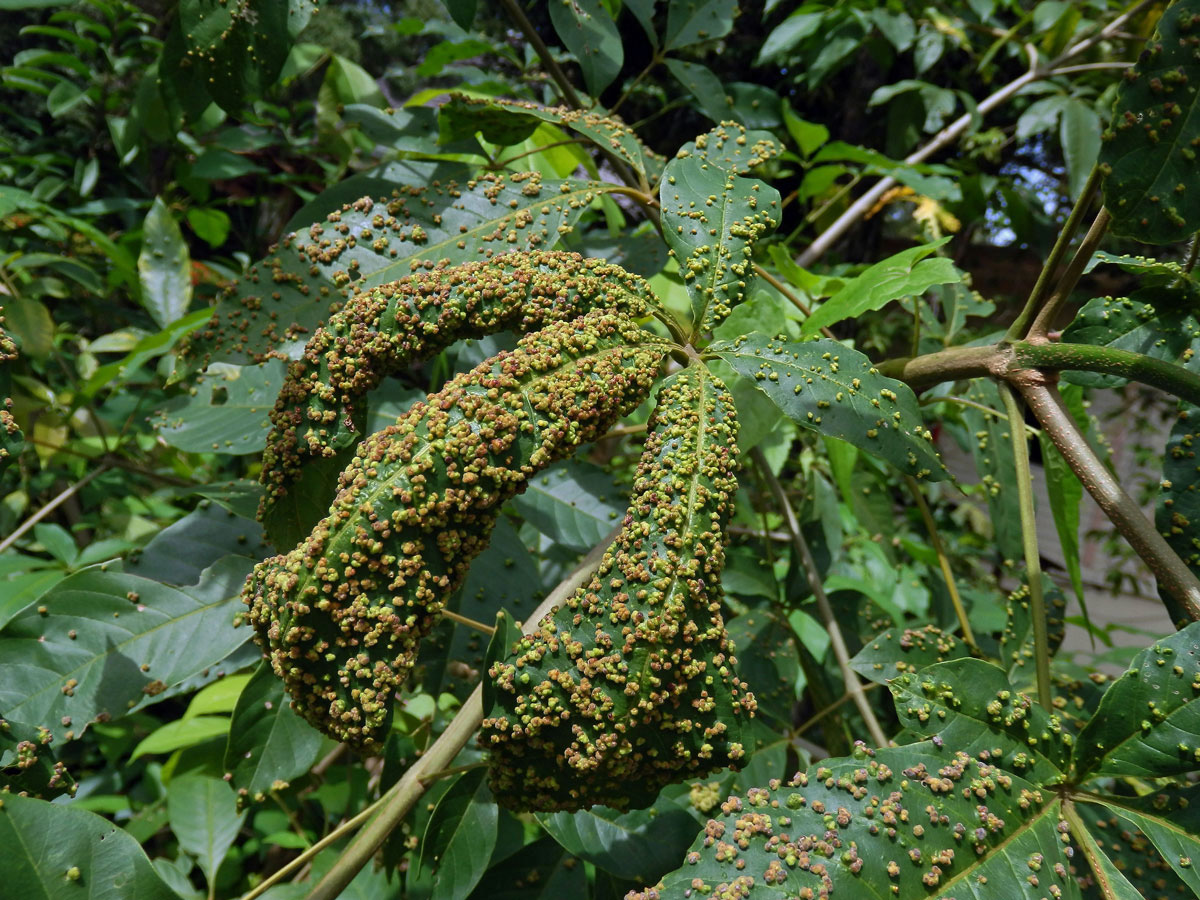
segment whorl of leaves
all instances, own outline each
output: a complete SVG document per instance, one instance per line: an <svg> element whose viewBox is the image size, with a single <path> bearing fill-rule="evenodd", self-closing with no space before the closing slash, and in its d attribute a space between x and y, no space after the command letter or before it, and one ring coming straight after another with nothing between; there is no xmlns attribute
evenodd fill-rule
<svg viewBox="0 0 1200 900"><path fill-rule="evenodd" d="M740 725L755 711L755 699L732 670L736 663L721 614L720 575L724 560L725 527L732 510L736 483L737 426L732 398L720 382L699 366L674 374L660 390L623 528L589 584L541 622L537 631L518 642L507 658L489 669L496 704L484 721L479 743L490 751L490 785L499 803L522 810L575 810L600 804L619 809L649 805L664 785L727 766L738 766L743 758Z"/></svg>
<svg viewBox="0 0 1200 900"><path fill-rule="evenodd" d="M276 514L276 504L291 490L309 490L316 481L311 466L341 468L338 457L359 441L364 412L363 397L387 376L460 340L511 330L528 333L553 322L571 320L594 308L606 308L634 318L646 315L652 293L643 280L614 265L563 251L508 253L486 261L432 267L357 294L310 338L302 356L291 363L271 418L272 426L263 459L262 481L266 488L259 513L274 533L287 533L287 527L273 521L292 514L287 508Z"/></svg>
<svg viewBox="0 0 1200 900"><path fill-rule="evenodd" d="M259 563L244 592L258 638L304 717L329 736L375 749L387 734L395 689L404 681L414 661L417 641L432 628L448 595L461 583L471 559L485 547L500 509L540 469L604 434L615 421L646 399L668 346L637 327L627 316L595 310L576 320L553 324L449 383L387 428L363 441L340 481L340 490L328 515L292 552Z"/></svg>

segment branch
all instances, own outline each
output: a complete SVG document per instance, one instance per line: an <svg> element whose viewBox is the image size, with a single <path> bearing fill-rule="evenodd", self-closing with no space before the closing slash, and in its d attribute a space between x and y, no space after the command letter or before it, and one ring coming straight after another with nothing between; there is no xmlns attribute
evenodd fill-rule
<svg viewBox="0 0 1200 900"><path fill-rule="evenodd" d="M1057 270L1077 230L1091 199L1100 175L1099 166L1093 166L1091 173L1058 236L1050 254L1039 273L1036 283L1019 315L1010 326L1005 335L1007 339L1014 340L1024 336L1030 321L1040 307L1053 275Z"/></svg>
<svg viewBox="0 0 1200 900"><path fill-rule="evenodd" d="M1176 364L1135 352L1111 347L1071 343L1031 343L1019 342L1012 345L1012 361L1009 365L1010 370L1021 368L1037 368L1045 370L1079 370L1119 376L1158 388L1200 406L1200 375Z"/></svg>
<svg viewBox="0 0 1200 900"><path fill-rule="evenodd" d="M1053 295L1037 314L1026 335L1027 339L1039 341L1044 340L1051 326L1077 284L1087 263L1091 258L1103 237L1111 217L1106 209L1102 207L1098 213L1059 282Z"/></svg>
<svg viewBox="0 0 1200 900"><path fill-rule="evenodd" d="M1044 66L1038 66L1035 61L1028 71L991 94L977 105L975 114L982 116L1009 100L1027 85L1050 75L1064 63L1111 36L1127 21L1156 0L1141 0L1094 35L1068 47L1064 52ZM879 199L899 182L890 176L885 176L857 200L798 257L797 262L804 267L809 267L819 259L874 206ZM968 111L940 131L924 145L905 158L904 162L910 164L923 161L961 136L970 126L973 115Z"/></svg>
<svg viewBox="0 0 1200 900"><path fill-rule="evenodd" d="M877 747L887 747L888 740L877 719L857 675L850 666L850 656L844 639L818 575L816 565L808 545L801 531L794 511L781 484L771 471L761 449L756 447L751 452L754 461L784 517L793 547L806 572L822 622L828 632L831 645L846 687L864 720L872 740Z"/></svg>
<svg viewBox="0 0 1200 900"><path fill-rule="evenodd" d="M1166 595L1168 610L1174 621L1200 621L1200 582L1143 514L1137 505L1093 452L1063 403L1057 389L1047 384L1044 376L1034 370L1013 373L1010 379L1024 397L1030 408L1069 466L1103 511L1153 572Z"/></svg>
<svg viewBox="0 0 1200 900"><path fill-rule="evenodd" d="M34 526L55 509L74 495L91 481L109 468L110 464L105 462L69 486L57 495L19 526L9 535L0 542L0 553L5 551Z"/></svg>
<svg viewBox="0 0 1200 900"><path fill-rule="evenodd" d="M368 863L390 834L408 815L435 773L446 769L479 728L485 713L482 702L482 685L478 685L445 730L423 755L381 799L379 812L343 851L334 865L308 896L307 900L336 900L343 890ZM590 578L615 533L595 547L534 611L526 621L523 628L534 626ZM243 900L252 900L248 894Z"/></svg>

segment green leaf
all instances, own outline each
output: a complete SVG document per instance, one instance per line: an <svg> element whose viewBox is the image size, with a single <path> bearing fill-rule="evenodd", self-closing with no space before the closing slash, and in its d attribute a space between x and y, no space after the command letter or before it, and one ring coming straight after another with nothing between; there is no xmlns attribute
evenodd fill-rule
<svg viewBox="0 0 1200 900"><path fill-rule="evenodd" d="M784 785L754 788L723 803L688 852L681 866L650 891L629 893L627 900L684 900L697 894L696 886L745 885L738 893L752 900L777 900L807 896L883 898L978 897L1012 898L1029 896L1030 861L1037 865L1037 896L1079 897L1058 828L1061 819L1058 795L990 763L971 758L949 745L918 744L872 751L862 748L850 757L827 759Z"/></svg>
<svg viewBox="0 0 1200 900"><path fill-rule="evenodd" d="M1126 297L1098 297L1087 301L1063 334L1063 342L1092 344L1140 353L1170 362L1187 363L1200 345L1200 320L1196 313L1197 294L1189 279L1178 284L1145 286ZM1069 383L1090 387L1120 387L1127 383L1127 379L1099 373L1072 371L1063 376Z"/></svg>
<svg viewBox="0 0 1200 900"><path fill-rule="evenodd" d="M229 731L230 721L226 716L197 715L192 717L169 722L152 732L137 745L131 756L131 761L148 754L167 754L177 750L195 746L210 739L226 735Z"/></svg>
<svg viewBox="0 0 1200 900"><path fill-rule="evenodd" d="M967 440L981 484L982 493L988 505L988 523L991 527L992 545L1001 562L1023 559L1023 545L1016 485L1016 466L1008 423L996 385L988 379L973 379L969 385L966 398L979 406L963 406L961 414L968 433ZM981 407L994 411L986 413Z"/></svg>
<svg viewBox="0 0 1200 900"><path fill-rule="evenodd" d="M511 610L523 619L544 592L544 576L534 558L507 519L501 516L485 550L473 560L462 587L446 606L449 610L479 622L491 624L502 610ZM447 622L441 631L435 631L421 646L421 661L426 673L425 686L433 693L447 691L465 701L486 668L485 657L490 642L473 629ZM513 622L511 613L506 621Z"/></svg>
<svg viewBox="0 0 1200 900"><path fill-rule="evenodd" d="M221 246L227 238L231 227L231 222L228 215L221 210L208 208L191 208L186 214L186 220L194 233L215 249Z"/></svg>
<svg viewBox="0 0 1200 900"><path fill-rule="evenodd" d="M760 65L778 58L790 52L806 39L817 33L825 19L825 12L808 12L797 10L772 30L760 48L756 63Z"/></svg>
<svg viewBox="0 0 1200 900"><path fill-rule="evenodd" d="M510 612L502 608L495 615L495 630L490 639L484 655L482 670L485 674L497 663L503 661L514 649L523 636L523 630ZM495 686L491 679L485 677L482 682L482 701L484 710L491 709L495 703Z"/></svg>
<svg viewBox="0 0 1200 900"><path fill-rule="evenodd" d="M137 841L112 823L93 813L14 794L4 794L0 799L0 842L5 848L4 892L15 898L54 898L85 897L89 900L179 900L178 896L162 881Z"/></svg>
<svg viewBox="0 0 1200 900"><path fill-rule="evenodd" d="M9 792L40 798L49 799L64 793L74 796L77 783L69 771L57 758L51 747L52 737L39 729L23 723L11 722L0 718L0 797L6 796Z"/></svg>
<svg viewBox="0 0 1200 900"><path fill-rule="evenodd" d="M179 841L180 849L194 857L202 870L209 885L214 885L217 873L223 860L236 839L245 815L237 812L234 794L230 787L221 779L200 775L190 774L173 779L167 787L167 808L170 827Z"/></svg>
<svg viewBox="0 0 1200 900"><path fill-rule="evenodd" d="M1101 118L1089 103L1072 99L1064 107L1061 122L1061 140L1067 172L1067 183L1069 195L1073 200L1078 198L1086 183L1096 162L1101 147Z"/></svg>
<svg viewBox="0 0 1200 900"><path fill-rule="evenodd" d="M522 516L544 534L574 551L586 552L596 545L620 522L624 501L611 476L599 466L576 460L569 460L548 469L542 474L530 480L526 491L513 499L512 504Z"/></svg>
<svg viewBox="0 0 1200 900"><path fill-rule="evenodd" d="M948 236L939 240L903 251L875 264L847 283L836 293L822 304L801 325L802 336L815 335L822 328L869 311L878 310L893 300L919 296L935 285L960 283L962 278L961 273L948 258L924 259L950 240Z"/></svg>
<svg viewBox="0 0 1200 900"><path fill-rule="evenodd" d="M225 365L214 367L196 380L194 391L165 403L156 424L158 433L167 444L189 452L240 455L259 453L264 449L270 425L268 417L283 384L285 367L280 360L270 360L259 365L245 366Z"/></svg>
<svg viewBox="0 0 1200 900"><path fill-rule="evenodd" d="M916 672L934 664L969 655L969 648L953 635L931 625L920 628L888 630L867 641L851 661L851 668L872 682L885 684L903 674Z"/></svg>
<svg viewBox="0 0 1200 900"><path fill-rule="evenodd" d="M488 870L482 883L471 896L471 900L563 900L588 896L587 874L583 865L549 837L543 837Z"/></svg>
<svg viewBox="0 0 1200 900"><path fill-rule="evenodd" d="M691 94L705 115L715 123L738 118L733 112L726 98L726 87L708 67L700 64L667 57L665 62L669 71Z"/></svg>
<svg viewBox="0 0 1200 900"><path fill-rule="evenodd" d="M321 735L294 712L281 682L274 674L269 663L263 662L258 667L237 700L232 716L224 760L225 769L231 774L230 784L239 794L257 800L271 790L306 773L316 761L323 740Z"/></svg>
<svg viewBox="0 0 1200 900"><path fill-rule="evenodd" d="M231 113L239 113L247 103L261 95L276 81L290 50L292 33L288 0L257 0L252 7L244 7L215 0L182 0L179 6L180 29L186 44L188 65L176 74L176 80L196 79L222 108Z"/></svg>
<svg viewBox="0 0 1200 900"><path fill-rule="evenodd" d="M178 225L161 198L156 197L143 223L143 245L137 262L142 294L142 302L161 330L186 315L192 297L190 257Z"/></svg>
<svg viewBox="0 0 1200 900"><path fill-rule="evenodd" d="M1200 93L1200 63L1195 55L1193 18L1200 9L1198 0L1179 0L1166 8L1150 41L1130 74L1120 83L1111 126L1104 133L1099 159L1103 175L1104 204L1112 216L1111 231L1146 243L1163 244L1185 239L1200 227L1200 190L1196 190L1197 154L1192 142L1200 133L1200 113L1196 110Z"/></svg>
<svg viewBox="0 0 1200 900"><path fill-rule="evenodd" d="M779 224L780 194L764 182L738 174L777 152L767 133L747 132L742 126L722 125L685 147L666 166L659 190L664 238L676 256L691 301L693 322L701 335L719 324L745 296L746 286L753 274L752 251L755 243Z"/></svg>
<svg viewBox="0 0 1200 900"><path fill-rule="evenodd" d="M737 7L736 0L669 0L667 24L665 35L665 50L672 50L723 37L731 31Z"/></svg>
<svg viewBox="0 0 1200 900"><path fill-rule="evenodd" d="M486 784L486 771L481 768L461 775L441 798L426 827L421 846L422 864L434 866L432 899L437 900L465 900L484 875L497 839L498 808Z"/></svg>
<svg viewBox="0 0 1200 900"><path fill-rule="evenodd" d="M661 174L666 160L645 145L633 131L618 118L608 116L603 108L596 107L583 111L561 107L544 107L528 102L486 97L471 97L453 92L449 98L438 110L439 142L444 144L462 140L480 132L487 141L504 145L518 144L533 134L537 122L551 123L586 137L595 145L615 155L653 183Z"/></svg>
<svg viewBox="0 0 1200 900"><path fill-rule="evenodd" d="M609 86L619 73L624 61L624 46L616 25L604 4L597 0L553 0L549 5L549 16L557 34L579 63L588 92L596 97Z"/></svg>
<svg viewBox="0 0 1200 900"><path fill-rule="evenodd" d="M1036 675L1034 662L1036 647L1033 618L1028 585L1024 582L1008 595L1006 603L1006 617L998 654L1000 664L1005 668L1014 684L1034 688ZM1043 597L1047 618L1048 647L1051 654L1057 651L1065 635L1064 615L1066 602L1061 590L1048 576L1042 573Z"/></svg>
<svg viewBox="0 0 1200 900"><path fill-rule="evenodd" d="M522 249L551 249L587 210L593 200L617 186L579 181L547 181L535 174L491 174L467 181L438 180L435 166L422 163L396 163L369 179L350 179L326 192L337 203L322 221L287 236L275 252L252 267L246 276L221 294L208 327L191 339L183 349L185 363L194 370L212 361L261 362L271 350L299 354L311 331L328 317L332 303L343 302L356 288L387 283L410 273L417 260L447 260L452 264ZM331 207L319 197L310 208L315 217ZM398 198L368 199L393 190L403 191Z"/></svg>
<svg viewBox="0 0 1200 900"><path fill-rule="evenodd" d="M193 696L184 714L185 719L200 715L215 714L232 714L241 694L251 678L249 672L227 676L205 686Z"/></svg>
<svg viewBox="0 0 1200 900"><path fill-rule="evenodd" d="M537 814L537 821L565 850L620 878L645 882L658 878L676 864L699 830L699 823L683 809L661 796L650 808L623 813L601 806L573 813Z"/></svg>
<svg viewBox="0 0 1200 900"><path fill-rule="evenodd" d="M58 739L79 734L99 716L117 718L150 704L168 688L216 664L249 639L249 630L234 628L233 617L242 609L238 594L249 565L228 557L207 571L197 587L182 591L139 577L90 568L64 580L42 597L38 609L24 611L9 623L0 639L0 716L45 727Z"/></svg>
<svg viewBox="0 0 1200 900"><path fill-rule="evenodd" d="M1197 473L1196 449L1200 438L1197 425L1200 421L1200 407L1181 400L1166 444L1156 504L1155 522L1158 530L1184 562L1196 573L1200 573L1200 491L1196 491Z"/></svg>
<svg viewBox="0 0 1200 900"><path fill-rule="evenodd" d="M1110 803L1107 809L1140 831L1153 845L1178 878L1200 897L1200 874L1197 870L1196 860L1200 860L1200 789L1193 787L1159 789L1138 798L1119 798Z"/></svg>
<svg viewBox="0 0 1200 900"><path fill-rule="evenodd" d="M793 139L804 156L810 156L830 139L830 133L827 127L821 124L810 122L801 118L794 113L790 104L785 101L782 107L782 117L789 134Z"/></svg>
<svg viewBox="0 0 1200 900"><path fill-rule="evenodd" d="M476 14L477 0L445 0L446 7L455 23L464 30L470 30Z"/></svg>
<svg viewBox="0 0 1200 900"><path fill-rule="evenodd" d="M1200 689L1200 623L1194 623L1137 654L1129 670L1108 689L1093 716L1078 737L1074 757L1077 778L1108 776L1162 777L1194 771L1200 759Z"/></svg>
<svg viewBox="0 0 1200 900"><path fill-rule="evenodd" d="M995 665L972 658L959 658L931 665L915 673L907 672L889 682L901 724L921 738L937 736L944 746L975 756L987 750L986 760L1039 785L1063 781L1071 751L1071 739L1057 719L1010 683L1005 672Z"/></svg>
<svg viewBox="0 0 1200 900"><path fill-rule="evenodd" d="M161 531L139 552L125 559L125 571L130 574L174 585L192 585L198 582L204 570L225 556L236 555L256 561L270 554L270 547L264 543L261 526L251 519L233 513L216 503L202 502L198 508Z"/></svg>
<svg viewBox="0 0 1200 900"><path fill-rule="evenodd" d="M805 428L846 441L897 466L902 472L932 481L949 477L932 443L932 436L924 425L916 399L909 386L878 374L866 356L837 342L825 339L803 343L769 338L762 334L752 334L731 342L717 342L707 347L707 354L725 359L736 371L750 379L793 421Z"/></svg>

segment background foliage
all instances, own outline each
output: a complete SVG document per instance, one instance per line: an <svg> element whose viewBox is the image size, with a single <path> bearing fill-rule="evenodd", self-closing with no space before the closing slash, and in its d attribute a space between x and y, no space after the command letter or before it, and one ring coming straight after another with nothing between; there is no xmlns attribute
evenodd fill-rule
<svg viewBox="0 0 1200 900"><path fill-rule="evenodd" d="M1144 472L1118 478L1156 508L1155 527L1139 526L1119 496L1100 503L1150 565L1178 624L1197 617L1193 439L1197 384L1195 152L1200 4L974 0L941 4L654 2L326 4L11 0L0 23L0 290L6 338L0 344L0 650L0 833L13 851L0 895L65 897L82 884L95 897L305 897L331 870L349 897L685 897L753 876L752 898L868 892L882 896L1184 896L1195 893L1200 625L1115 647L1103 622L1072 617L1096 639L1094 656L1046 656L1063 639L1065 598L1086 599L1079 530L1084 486L1114 484L1090 398L1142 382L1171 392L1125 406L1125 419L1173 421L1167 445L1146 448ZM322 735L297 714L239 618L242 584L256 562L302 537L256 521L263 452L287 357L358 287L386 284L425 259L464 263L506 251L555 248L605 258L648 280L675 331L728 385L738 408L743 465L722 580L727 628L758 704L746 768L666 787L646 809L514 814L494 803L469 731L453 742L487 662L487 635L444 620L426 640L381 753L367 756ZM613 530L625 508L650 412L645 404L578 456L550 467L509 503L449 610L489 625L501 609L522 620ZM514 344L511 334L463 341L387 376L370 394L360 434L377 431L447 380ZM1025 445L1011 383L1030 408L1065 570L1042 572L1021 490ZM382 843L379 867L348 868L346 842L389 789L437 768ZM309 519L323 515L338 467L314 467ZM880 438L870 399L887 399L895 425ZM1020 373L1062 373L1059 392Z"/></svg>

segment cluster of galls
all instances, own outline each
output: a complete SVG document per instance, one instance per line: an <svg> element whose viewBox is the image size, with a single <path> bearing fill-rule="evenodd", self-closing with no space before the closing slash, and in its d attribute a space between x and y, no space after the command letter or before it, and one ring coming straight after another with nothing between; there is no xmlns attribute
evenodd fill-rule
<svg viewBox="0 0 1200 900"><path fill-rule="evenodd" d="M570 321L594 309L605 309L634 318L646 316L652 294L644 280L602 260L583 258L574 253L545 251L504 254L493 259L454 266L434 265L386 285L358 293L311 337L301 357L290 364L285 382L271 416L272 425L263 459L262 480L266 488L259 516L270 526L275 505L290 491L310 489L322 480L313 468L330 468L327 480L344 466L346 455L361 437L365 395L386 377L465 338L476 338L508 330L527 334L552 323Z"/></svg>
<svg viewBox="0 0 1200 900"><path fill-rule="evenodd" d="M0 473L20 453L24 445L23 434L12 413L12 398L5 396L10 378L0 371ZM3 327L3 317L0 317L0 364L6 364L15 360L19 354L15 343Z"/></svg>
<svg viewBox="0 0 1200 900"><path fill-rule="evenodd" d="M720 580L725 532L736 489L736 420L733 402L723 385L702 367L694 366L673 375L660 390L623 528L589 584L541 622L536 633L521 640L506 659L490 668L496 702L483 724L479 743L490 753L490 787L500 803L522 810L574 810L598 804L621 808L649 805L665 784L741 763L744 753L739 727L755 712L755 699L733 672L735 661L722 619Z"/></svg>
<svg viewBox="0 0 1200 900"><path fill-rule="evenodd" d="M433 627L446 598L461 582L472 558L485 547L501 507L540 469L598 437L646 398L670 347L619 313L597 309L580 317L554 322L444 387L386 429L364 440L340 480L340 489L326 518L293 551L258 564L244 591L257 636L304 717L326 734L374 750L387 736L395 692L413 665L418 640ZM396 356L429 349L420 339L445 328L456 337L500 314L519 324L539 305L547 310L586 303L583 290L569 287L587 265L543 277L549 259L523 266L470 266L435 272L378 295L390 303L362 323L375 322L395 339ZM332 410L358 390L354 366L334 366L337 387L311 394ZM436 296L463 298L449 314L441 303L428 320L408 301L433 295L448 284L456 288ZM541 302L529 303L534 288L525 290L515 311L488 302L501 285L514 285L506 296L518 294L517 284L536 285ZM481 270L496 276L488 288L472 289ZM346 334L367 340L367 332L348 328ZM345 345L332 338L334 361ZM321 359L310 358L302 366L321 366Z"/></svg>

